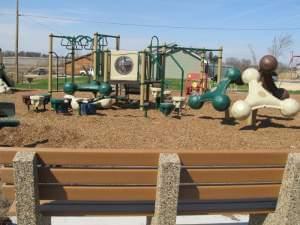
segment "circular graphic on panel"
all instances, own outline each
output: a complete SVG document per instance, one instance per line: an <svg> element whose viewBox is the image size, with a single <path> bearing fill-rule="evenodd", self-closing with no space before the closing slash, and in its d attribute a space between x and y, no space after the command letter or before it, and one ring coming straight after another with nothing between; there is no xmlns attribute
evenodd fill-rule
<svg viewBox="0 0 300 225"><path fill-rule="evenodd" d="M115 68L118 73L122 75L128 75L133 70L133 66L134 64L131 58L127 56L120 56L115 62Z"/></svg>

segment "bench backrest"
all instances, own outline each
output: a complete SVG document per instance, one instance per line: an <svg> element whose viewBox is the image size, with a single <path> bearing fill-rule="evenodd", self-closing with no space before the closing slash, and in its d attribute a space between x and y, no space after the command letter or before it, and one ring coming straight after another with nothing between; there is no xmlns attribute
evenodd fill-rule
<svg viewBox="0 0 300 225"><path fill-rule="evenodd" d="M154 201L156 193L157 171L160 151L108 150L68 150L46 149L34 149L38 156L38 173L40 200L119 201ZM182 165L179 201L219 201L256 200L277 199L287 158L287 153L269 152L257 152L178 152ZM6 165L0 171L1 180L5 183L3 191L7 199L14 200L15 194L12 161L17 151L27 151L32 150L0 148L0 164Z"/></svg>

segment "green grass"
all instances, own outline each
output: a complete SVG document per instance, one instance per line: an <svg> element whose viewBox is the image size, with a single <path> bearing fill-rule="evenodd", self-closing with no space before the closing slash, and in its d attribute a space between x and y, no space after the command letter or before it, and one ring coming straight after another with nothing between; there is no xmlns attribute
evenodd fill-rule
<svg viewBox="0 0 300 225"><path fill-rule="evenodd" d="M23 89L36 89L47 90L48 88L48 79L46 78L38 78L40 79L36 79L30 84L26 82L27 83L20 83L16 85L16 88ZM58 83L58 89L61 90L63 89L63 86L65 82L71 82L71 77L68 77L65 81L65 78L60 78L59 77L58 82L56 78L53 79L53 90L56 90L57 88L57 83ZM85 77L75 77L75 81L77 84L81 84L88 83L88 77L84 76Z"/></svg>
<svg viewBox="0 0 300 225"><path fill-rule="evenodd" d="M298 91L289 91L290 94L300 94L300 90L296 90Z"/></svg>
<svg viewBox="0 0 300 225"><path fill-rule="evenodd" d="M17 88L22 89L36 89L47 90L48 88L48 79L46 78L41 79L39 78L40 79L35 79L31 84L27 83L21 83L16 85ZM168 79L167 78L166 83L167 88L171 90L175 90L179 91L181 86L181 80L179 79ZM240 85L238 86L234 84L231 84L230 86L232 90L236 90L242 92L247 92L248 90L248 85ZM83 84L88 83L88 77L84 76L85 77L81 76L79 77L75 77L75 82L78 84ZM60 78L58 83L58 87L61 91L65 82L71 82L71 78L70 77L65 80L64 78ZM53 79L53 90L56 90L57 86L57 82L56 79ZM290 94L300 94L300 91L289 91ZM211 82L210 85L211 87L215 87L217 83Z"/></svg>
<svg viewBox="0 0 300 225"><path fill-rule="evenodd" d="M181 80L179 79L167 79L166 81L166 85L168 89L175 90L180 90L181 86ZM248 86L246 85L240 85L238 86L234 84L231 84L230 87L231 89L243 92L247 92L248 90ZM212 88L216 86L216 82L210 81L210 87L212 87ZM185 84L185 82L183 85L183 89Z"/></svg>

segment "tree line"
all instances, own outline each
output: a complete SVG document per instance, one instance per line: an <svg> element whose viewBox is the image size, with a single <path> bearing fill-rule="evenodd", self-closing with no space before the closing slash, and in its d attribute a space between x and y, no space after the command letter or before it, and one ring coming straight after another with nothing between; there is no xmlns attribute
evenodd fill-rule
<svg viewBox="0 0 300 225"><path fill-rule="evenodd" d="M40 52L23 51L20 51L18 55L21 57L42 57L44 58L48 57L48 54L44 54ZM7 50L2 52L4 57L13 57L15 56L15 52L13 51Z"/></svg>

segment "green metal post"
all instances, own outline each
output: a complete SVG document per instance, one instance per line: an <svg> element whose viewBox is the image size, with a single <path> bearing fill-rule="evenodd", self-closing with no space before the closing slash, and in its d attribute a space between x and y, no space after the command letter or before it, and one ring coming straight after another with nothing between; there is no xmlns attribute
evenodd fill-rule
<svg viewBox="0 0 300 225"><path fill-rule="evenodd" d="M49 37L49 45L48 62L48 90L49 94L52 94L52 84L53 68L53 54L52 56L53 50L53 34L50 34Z"/></svg>

